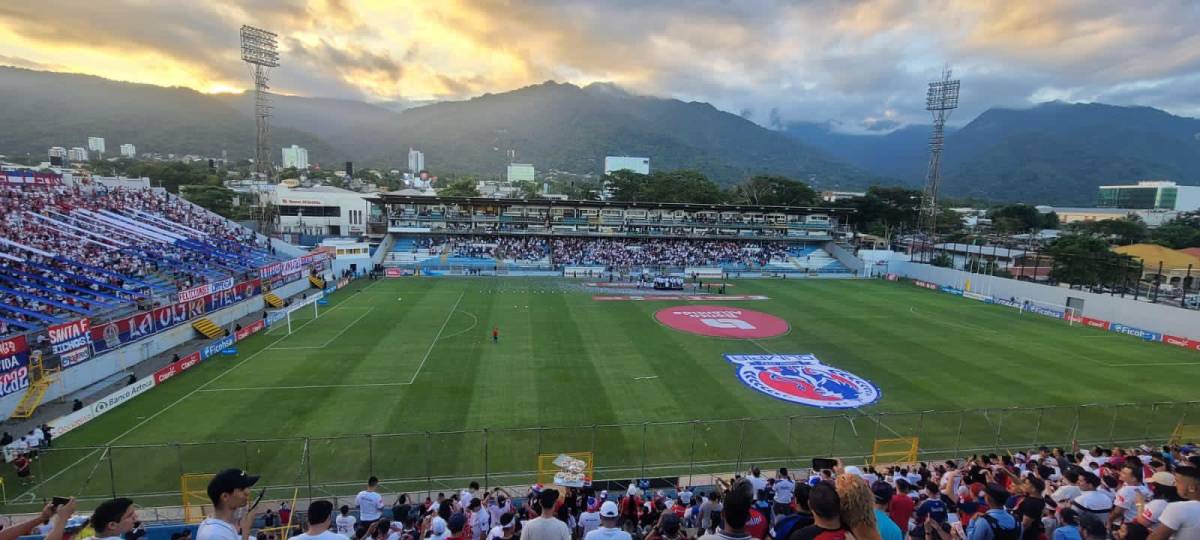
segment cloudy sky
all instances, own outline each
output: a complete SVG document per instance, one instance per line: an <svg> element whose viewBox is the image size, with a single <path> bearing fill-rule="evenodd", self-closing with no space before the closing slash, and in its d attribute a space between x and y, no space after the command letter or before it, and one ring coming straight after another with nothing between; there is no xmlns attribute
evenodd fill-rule
<svg viewBox="0 0 1200 540"><path fill-rule="evenodd" d="M338 0L106 0L50 0L0 2L0 64L90 74L119 80L190 87L203 92L235 92L249 86L249 71L239 62L238 29L243 23L267 28L280 34L282 66L272 71L275 90L291 94L360 99L375 102L466 98L486 92L501 92L550 79L581 84L608 80L640 93L706 101L764 124L793 121L832 121L843 131L881 130L928 119L923 109L924 86L948 63L962 80L962 107L953 118L960 123L993 106L1023 106L1055 99L1155 106L1181 115L1200 116L1200 2L1193 0L861 0L433 0L366 1Z"/></svg>

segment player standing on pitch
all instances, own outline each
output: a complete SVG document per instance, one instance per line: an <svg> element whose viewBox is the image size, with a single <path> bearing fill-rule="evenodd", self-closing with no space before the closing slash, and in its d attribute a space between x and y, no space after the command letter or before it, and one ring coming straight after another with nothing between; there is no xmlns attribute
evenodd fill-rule
<svg viewBox="0 0 1200 540"><path fill-rule="evenodd" d="M498 331L498 327L493 327L492 334L493 343L498 345L498 338L499 334Z"/></svg>

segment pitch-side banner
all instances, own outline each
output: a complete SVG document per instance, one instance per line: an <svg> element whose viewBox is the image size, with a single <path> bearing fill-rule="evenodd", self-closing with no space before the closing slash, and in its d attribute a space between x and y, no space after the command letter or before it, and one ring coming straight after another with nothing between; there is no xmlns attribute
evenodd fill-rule
<svg viewBox="0 0 1200 540"><path fill-rule="evenodd" d="M166 380L200 363L201 359L201 353L196 351L162 368L153 374L155 384L161 384Z"/></svg>
<svg viewBox="0 0 1200 540"><path fill-rule="evenodd" d="M34 171L29 169L7 171L0 174L0 183L12 185L41 186L55 186L62 185L63 181L60 174L45 172Z"/></svg>
<svg viewBox="0 0 1200 540"><path fill-rule="evenodd" d="M229 289L208 294L186 303L178 303L97 326L91 328L92 349L98 355L104 352L147 337L214 311L227 307L255 296L261 292L261 281L257 279L241 283Z"/></svg>
<svg viewBox="0 0 1200 540"><path fill-rule="evenodd" d="M81 364L91 357L89 322L87 318L77 320L48 327L48 333L52 352L60 356L61 367L65 369Z"/></svg>
<svg viewBox="0 0 1200 540"><path fill-rule="evenodd" d="M6 396L23 390L29 386L28 373L28 350L26 336L18 336L11 338L0 340L0 396Z"/></svg>
<svg viewBox="0 0 1200 540"><path fill-rule="evenodd" d="M208 283L189 289L183 290L178 293L178 302L182 303L191 301L206 295L230 289L234 286L234 279L230 277L217 282Z"/></svg>
<svg viewBox="0 0 1200 540"><path fill-rule="evenodd" d="M267 265L260 268L260 277L264 279L269 279L278 275L284 275L301 271L304 268L311 264L322 262L328 259L329 255L326 251L312 253L286 261L278 262Z"/></svg>

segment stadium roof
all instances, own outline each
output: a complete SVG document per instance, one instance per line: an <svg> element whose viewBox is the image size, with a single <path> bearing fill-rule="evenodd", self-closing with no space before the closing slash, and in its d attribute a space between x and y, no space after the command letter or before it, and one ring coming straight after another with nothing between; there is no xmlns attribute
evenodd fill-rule
<svg viewBox="0 0 1200 540"><path fill-rule="evenodd" d="M1161 261L1163 268L1186 268L1190 265L1195 269L1200 269L1200 257L1154 244L1136 244L1113 248L1114 252L1132 256L1142 261L1146 268L1156 267Z"/></svg>
<svg viewBox="0 0 1200 540"><path fill-rule="evenodd" d="M770 212L787 213L813 213L817 212L850 214L856 211L851 208L840 208L809 206L784 206L682 203L602 201L471 197L452 197L405 195L399 195L394 193L381 193L366 200L388 204L443 204L504 205L538 205L554 207L638 208L704 211Z"/></svg>
<svg viewBox="0 0 1200 540"><path fill-rule="evenodd" d="M1024 255L1027 251L999 247L994 245L981 245L957 243L943 243L934 245L935 249L958 253L999 257L1006 258L1010 258Z"/></svg>

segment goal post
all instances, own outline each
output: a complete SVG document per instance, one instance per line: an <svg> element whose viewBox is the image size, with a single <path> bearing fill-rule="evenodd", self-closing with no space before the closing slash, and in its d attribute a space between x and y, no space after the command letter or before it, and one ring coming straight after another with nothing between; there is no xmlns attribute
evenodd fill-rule
<svg viewBox="0 0 1200 540"><path fill-rule="evenodd" d="M204 506L211 503L207 493L207 486L215 475L211 473L189 473L181 475L181 492L184 515L184 522L188 524L199 523L204 520Z"/></svg>
<svg viewBox="0 0 1200 540"><path fill-rule="evenodd" d="M285 320L287 329L286 335L290 335L293 332L292 319L293 314L311 304L313 312L313 319L319 318L319 300L324 298L324 292L319 292L291 306L268 312L268 320L278 321Z"/></svg>
<svg viewBox="0 0 1200 540"><path fill-rule="evenodd" d="M901 437L903 438L881 439L875 440L871 457L871 466L915 464L918 460L919 444L919 437Z"/></svg>

